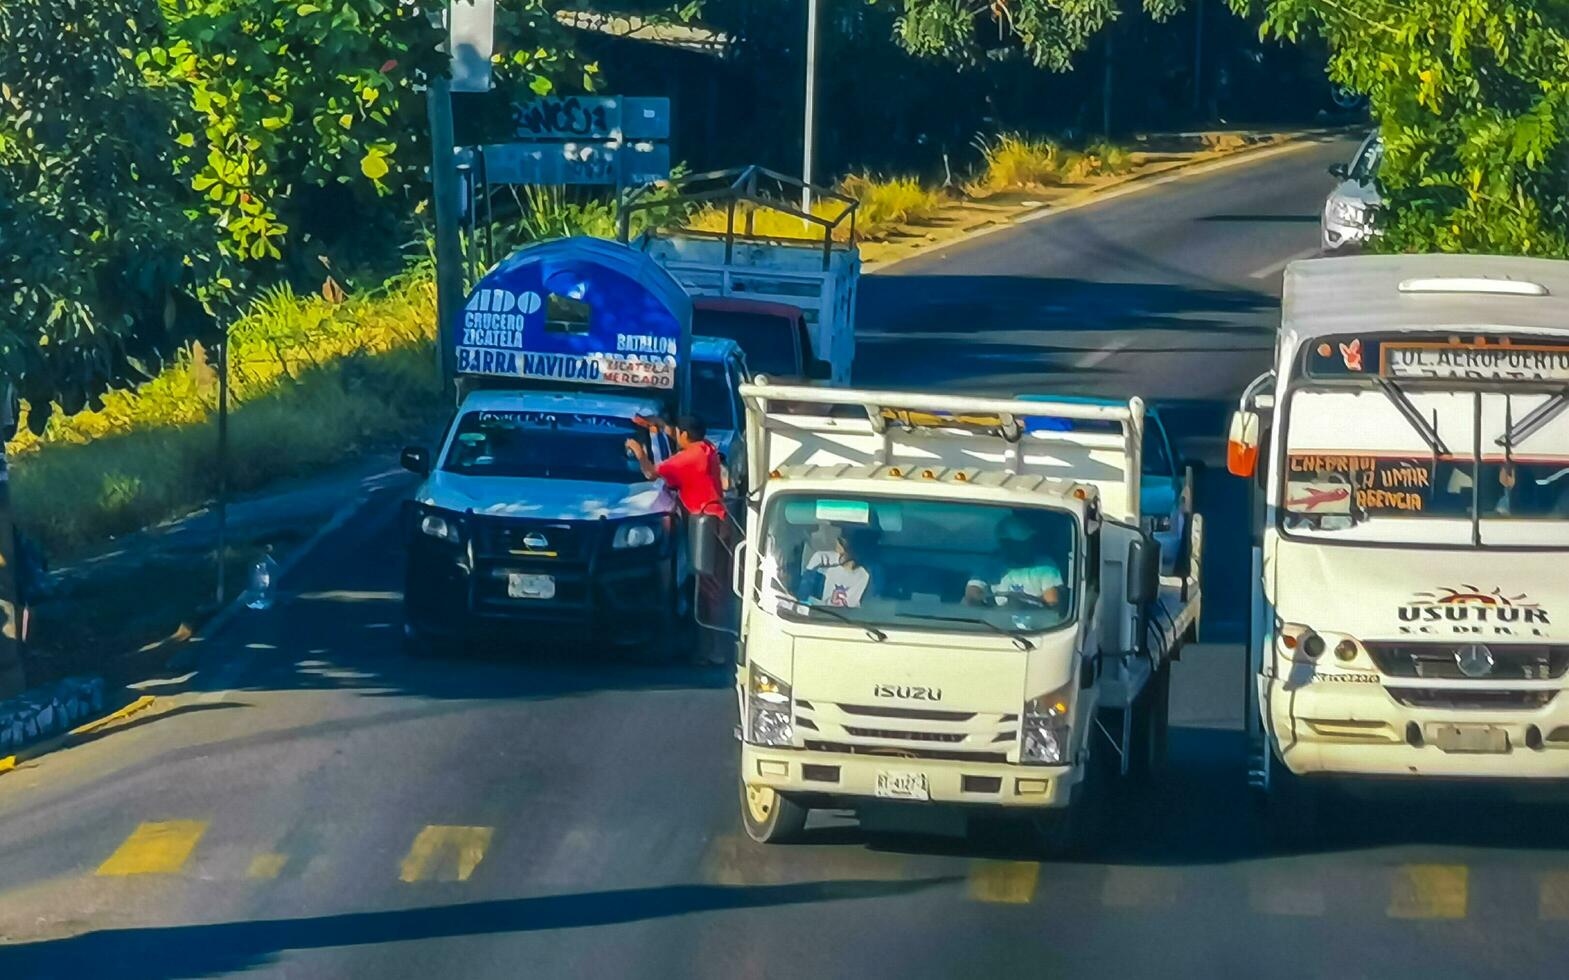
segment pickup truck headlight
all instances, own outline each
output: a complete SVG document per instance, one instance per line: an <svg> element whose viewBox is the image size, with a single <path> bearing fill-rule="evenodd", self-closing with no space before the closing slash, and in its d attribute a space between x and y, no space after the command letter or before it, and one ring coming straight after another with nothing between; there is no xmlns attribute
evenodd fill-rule
<svg viewBox="0 0 1569 980"><path fill-rule="evenodd" d="M1329 214L1331 221L1341 224L1359 227L1364 226L1367 222L1367 210L1360 202L1344 199L1335 199L1329 203Z"/></svg>
<svg viewBox="0 0 1569 980"><path fill-rule="evenodd" d="M768 746L790 746L794 741L791 687L752 665L749 671L748 700L748 741L754 744Z"/></svg>
<svg viewBox="0 0 1569 980"><path fill-rule="evenodd" d="M612 548L616 550L635 549L653 546L659 542L664 535L665 527L664 523L625 523L617 528L612 539Z"/></svg>
<svg viewBox="0 0 1569 980"><path fill-rule="evenodd" d="M1071 726L1070 722L1071 686L1047 693L1025 703L1022 715L1020 761L1024 764L1047 765L1065 765L1069 763Z"/></svg>
<svg viewBox="0 0 1569 980"><path fill-rule="evenodd" d="M422 533L428 536L455 544L460 543L462 539L462 530L461 525L455 517L432 513L426 513L420 518L419 527Z"/></svg>

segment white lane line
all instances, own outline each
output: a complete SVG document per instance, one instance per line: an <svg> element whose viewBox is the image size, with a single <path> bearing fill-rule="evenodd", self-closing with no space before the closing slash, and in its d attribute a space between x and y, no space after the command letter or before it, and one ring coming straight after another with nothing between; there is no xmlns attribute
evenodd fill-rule
<svg viewBox="0 0 1569 980"><path fill-rule="evenodd" d="M1079 368L1094 368L1115 354L1120 352L1130 346L1136 338L1132 336L1124 336L1097 350L1080 359L1075 366Z"/></svg>
<svg viewBox="0 0 1569 980"><path fill-rule="evenodd" d="M1285 267L1294 261L1314 257L1320 254L1320 249L1315 246L1292 254L1276 262L1249 273L1249 277L1253 279L1262 279L1269 278L1284 271Z"/></svg>

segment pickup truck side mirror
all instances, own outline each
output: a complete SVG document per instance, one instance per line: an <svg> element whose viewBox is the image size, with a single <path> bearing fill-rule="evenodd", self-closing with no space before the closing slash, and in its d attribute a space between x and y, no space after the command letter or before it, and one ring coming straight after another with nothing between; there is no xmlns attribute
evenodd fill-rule
<svg viewBox="0 0 1569 980"><path fill-rule="evenodd" d="M1349 179L1349 166L1345 163L1335 163L1328 168L1328 172L1331 176L1343 181Z"/></svg>
<svg viewBox="0 0 1569 980"><path fill-rule="evenodd" d="M689 563L696 574L706 577L716 577L724 573L723 555L724 549L720 537L722 518L708 514L692 514L687 518Z"/></svg>
<svg viewBox="0 0 1569 980"><path fill-rule="evenodd" d="M809 358L805 367L807 378L813 380L829 380L832 376L832 367L828 361L816 358Z"/></svg>
<svg viewBox="0 0 1569 980"><path fill-rule="evenodd" d="M1239 410L1232 415L1229 425L1227 451L1227 468L1232 475L1246 478L1254 476L1257 470L1261 439L1262 419L1256 411Z"/></svg>
<svg viewBox="0 0 1569 980"><path fill-rule="evenodd" d="M1127 559L1127 577L1125 592L1128 603L1142 607L1156 600L1159 596L1161 563L1159 543L1147 534L1129 543Z"/></svg>
<svg viewBox="0 0 1569 980"><path fill-rule="evenodd" d="M410 446L403 449L400 458L400 464L404 469L422 476L427 476L430 471L430 461L428 449Z"/></svg>

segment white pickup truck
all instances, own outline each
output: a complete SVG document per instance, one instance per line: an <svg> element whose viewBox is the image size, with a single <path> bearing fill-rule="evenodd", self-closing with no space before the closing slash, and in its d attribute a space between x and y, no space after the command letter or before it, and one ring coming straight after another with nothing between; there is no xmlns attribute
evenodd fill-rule
<svg viewBox="0 0 1569 980"><path fill-rule="evenodd" d="M1170 662L1199 613L1202 520L1194 519L1187 581L1160 577L1159 546L1137 527L1144 405L1138 398L1118 405L996 399L760 384L745 386L752 488L734 581L743 601L737 679L741 742L740 807L748 835L760 842L784 841L802 831L810 808L884 803L1029 818L1050 851L1073 847L1084 829L1076 804L1100 779L1156 764L1164 747ZM705 544L694 542L694 566L712 567ZM1109 427L1063 427L1062 419L1104 421Z"/></svg>
<svg viewBox="0 0 1569 980"><path fill-rule="evenodd" d="M1563 780L1569 770L1569 651L1569 305L1569 262L1496 256L1428 255L1315 259L1287 267L1276 368L1249 387L1232 422L1227 464L1234 474L1257 478L1249 682L1252 780L1285 830L1309 818L1323 776Z"/></svg>

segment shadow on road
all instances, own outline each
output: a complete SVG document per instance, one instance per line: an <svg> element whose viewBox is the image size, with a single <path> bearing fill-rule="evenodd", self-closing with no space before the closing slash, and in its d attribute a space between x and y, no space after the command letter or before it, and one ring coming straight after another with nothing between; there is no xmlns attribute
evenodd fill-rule
<svg viewBox="0 0 1569 980"><path fill-rule="evenodd" d="M910 881L834 881L758 886L683 885L510 899L430 907L286 919L97 931L73 937L0 948L0 977L93 976L111 970L118 980L169 980L241 971L268 963L282 952L459 937L594 927L708 912L772 907L831 901L877 899L923 891L955 880L941 877Z"/></svg>

